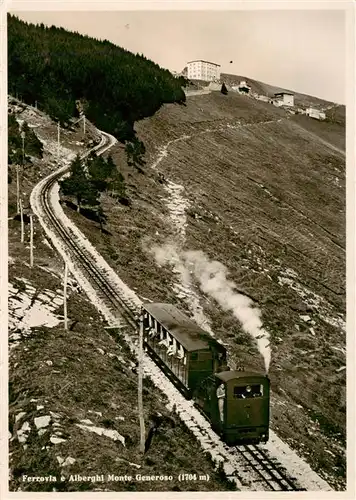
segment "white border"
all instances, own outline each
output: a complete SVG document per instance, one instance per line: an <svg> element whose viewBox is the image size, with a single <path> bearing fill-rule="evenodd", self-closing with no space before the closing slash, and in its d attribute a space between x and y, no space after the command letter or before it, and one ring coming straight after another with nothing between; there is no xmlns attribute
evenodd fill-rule
<svg viewBox="0 0 356 500"><path fill-rule="evenodd" d="M348 418L347 430L348 434L348 484L346 492L300 492L292 494L271 492L231 493L226 492L212 493L191 493L185 498L221 498L226 499L239 498L283 498L288 497L330 499L356 499L355 484L355 342L354 338L356 325L355 318L355 235L356 231L355 214L355 135L356 131L355 120L355 4L352 0L346 1L252 1L168 1L152 2L148 0L112 2L86 1L76 2L51 0L33 1L14 1L2 2L0 6L0 35L1 45L0 116L1 136L0 161L2 176L0 206L0 228L1 232L0 247L0 283L1 287L0 302L0 322L1 326L0 355L1 412L0 457L0 492L3 498L51 498L55 496L73 498L87 498L88 493L8 493L8 439L7 422L8 404L7 385L8 381L7 324L7 283L8 279L7 258L7 91L6 11L70 11L167 10L300 10L342 10L346 12L347 31L347 72L346 79L347 91L346 95L347 117L347 155L347 215L346 219L347 237L347 373L348 377L347 394ZM137 496L148 498L174 498L183 494L171 492L136 493ZM127 498L132 499L133 493L98 493L92 492L89 498Z"/></svg>

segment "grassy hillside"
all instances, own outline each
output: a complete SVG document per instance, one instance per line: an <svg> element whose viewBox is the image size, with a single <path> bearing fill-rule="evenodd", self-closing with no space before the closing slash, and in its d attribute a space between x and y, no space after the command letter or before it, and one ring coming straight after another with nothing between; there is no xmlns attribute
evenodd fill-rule
<svg viewBox="0 0 356 500"><path fill-rule="evenodd" d="M139 450L140 440L137 407L137 376L136 361L128 349L121 345L105 331L103 322L93 305L85 297L71 290L68 302L69 331L65 331L62 324L53 328L35 327L28 333L18 334L17 347L11 344L9 386L9 429L11 433L10 490L27 492L82 491L217 491L233 489L233 485L217 470L206 455L201 453L197 442L177 416L166 410L166 397L155 388L149 379L144 379L145 420L147 433L159 414L164 417L147 453L143 457ZM11 221L10 255L13 259L9 271L9 280L23 291L33 286L35 291L33 300L39 301L41 294L61 288L61 263L54 250L47 247L40 234L35 238L36 252L36 266L31 270L26 263L28 250L19 243L19 222ZM70 474L116 476L131 475L133 479L125 481L92 482L88 480L69 482ZM200 475L209 474L211 480L179 482L178 475L183 470ZM140 482L134 479L136 474L147 476L164 474L173 476L171 481ZM49 483L23 482L23 476L54 476L58 480ZM36 419L50 415L50 424L40 433L36 427ZM30 423L25 445L16 440L25 422ZM108 437L90 431L90 425L108 432ZM124 443L110 439L110 434L117 433L125 439ZM62 467L59 460L62 456L62 462L69 456L74 463ZM55 314L63 314L63 306L59 306ZM196 460L190 461L193 453ZM56 443L54 438L64 441Z"/></svg>
<svg viewBox="0 0 356 500"><path fill-rule="evenodd" d="M344 127L345 127L346 123L346 110L345 106L341 105L336 105L331 107L326 111L326 115L329 122L335 123Z"/></svg>
<svg viewBox="0 0 356 500"><path fill-rule="evenodd" d="M133 125L135 121L151 115L164 103L175 102L184 102L185 96L181 86L183 82L142 55L135 55L107 41L101 41L59 28L26 23L13 16L8 15L8 83L9 93L21 97L24 102L34 105L36 100L39 107L53 118L58 119L64 124L73 116L78 114L78 102L90 120L99 128L111 133L121 140L131 139L133 135Z"/></svg>
<svg viewBox="0 0 356 500"><path fill-rule="evenodd" d="M16 214L16 181L14 165L10 165L9 172L14 180L9 185L9 329L9 442L10 491L34 492L53 491L223 491L235 488L202 451L192 434L173 412L169 412L166 407L167 397L153 386L149 379L144 378L144 404L146 435L160 414L162 421L145 456L139 453L139 424L137 410L137 370L136 361L126 347L104 329L105 324L92 303L74 286L70 276L68 287L68 332L63 329L63 262L56 249L51 246L37 219L34 217L34 266L29 268L30 219L25 217L24 243L21 243L20 219ZM36 183L57 168L56 124L41 112L10 100L10 107L15 117L30 124L44 145L43 159L34 157L20 172L20 189L25 212L28 214L30 193ZM79 125L61 133L61 154L64 158L71 152L83 153L98 136L94 128L88 121L85 135ZM68 481L70 474L91 475L149 475L172 474L172 481L142 482L136 480L95 482L88 480L73 482ZM179 482L178 475L183 471L192 474L209 475L209 481L202 480ZM53 313L60 322L54 326L41 326L41 322L49 320L48 314L44 317L43 310L47 311L48 300L53 308ZM56 482L23 482L23 475L34 476L56 476ZM37 419L48 416L48 424L41 429L36 426ZM109 437L118 432L125 440L125 445ZM111 197L107 197L118 213L121 207ZM99 435L92 431L100 429L108 435ZM16 135L11 134L11 144Z"/></svg>
<svg viewBox="0 0 356 500"><path fill-rule="evenodd" d="M146 169L146 176L127 166L124 151L118 148L111 153L124 175L132 206L119 208L108 198L102 202L108 216L105 235L94 225L70 210L69 214L106 257L122 278L142 296L152 300L172 302L189 311L183 294L178 295L172 285L178 278L170 267L158 267L150 251L153 246L174 240L176 234L168 215L169 193L157 173L162 172L167 179L184 186L184 195L189 201L184 249L201 250L211 259L215 259L227 266L230 279L260 307L264 325L271 335L272 357L270 372L273 393L271 423L274 430L303 456L338 490L345 485L345 354L345 333L342 327L345 310L345 164L343 152L344 129L336 123L330 126L313 121L304 122L295 117L289 118L283 110L239 95L212 94L187 98L187 107L167 104L152 117L136 124L137 135L146 144L146 162L151 165L161 159L155 170ZM231 360L263 370L263 361L252 340L233 316L196 288L205 314L210 318L215 335L227 344Z"/></svg>

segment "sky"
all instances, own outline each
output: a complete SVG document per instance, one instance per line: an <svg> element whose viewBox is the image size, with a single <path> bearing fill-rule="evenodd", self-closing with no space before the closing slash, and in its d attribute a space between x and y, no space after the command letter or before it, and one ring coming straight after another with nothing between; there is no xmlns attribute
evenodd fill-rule
<svg viewBox="0 0 356 500"><path fill-rule="evenodd" d="M221 65L221 71L259 80L282 88L311 95L345 105L346 57L345 13L341 10L287 10L237 11L168 11L58 12L14 12L18 17L29 22L59 26L100 39L106 39L134 53L141 53L168 70L181 71L189 60L204 59Z"/></svg>

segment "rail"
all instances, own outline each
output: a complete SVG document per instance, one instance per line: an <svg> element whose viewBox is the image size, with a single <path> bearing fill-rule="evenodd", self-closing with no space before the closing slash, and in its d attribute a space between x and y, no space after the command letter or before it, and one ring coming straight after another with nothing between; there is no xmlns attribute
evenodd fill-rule
<svg viewBox="0 0 356 500"><path fill-rule="evenodd" d="M284 467L257 446L238 446L234 448L228 448L212 430L207 431L210 425L202 414L198 413L200 417L192 416L184 405L177 409L181 419L190 427L205 449L213 450L219 447L220 458L225 464L230 463L228 477L235 481L240 489L253 490L258 486L258 491L264 490L281 491L299 491L304 490L298 484L296 479L289 477L285 471ZM124 322L133 330L137 331L137 319L138 309L132 304L128 304L126 296L114 287L107 278L91 253L76 241L71 232L55 215L51 201L51 193L56 183L68 170L70 166L65 166L50 175L38 183L31 194L31 206L35 213L39 211L36 197L40 198L41 208L51 228L66 246L66 254L79 263L88 280L96 287L104 301L109 304L115 316L119 314ZM110 135L102 132L102 140L94 149L98 155L102 154L113 145ZM41 224L45 227L43 217L40 217ZM85 158L92 150L84 154ZM162 379L158 385L167 379ZM193 409L189 407L192 414Z"/></svg>

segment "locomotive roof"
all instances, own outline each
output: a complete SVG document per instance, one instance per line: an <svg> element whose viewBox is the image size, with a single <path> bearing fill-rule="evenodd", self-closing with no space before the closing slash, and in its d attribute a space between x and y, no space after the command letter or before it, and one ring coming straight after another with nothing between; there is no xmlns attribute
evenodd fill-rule
<svg viewBox="0 0 356 500"><path fill-rule="evenodd" d="M170 332L183 347L188 351L193 351L207 349L211 346L220 351L226 351L223 345L218 342L207 332L201 328L192 320L172 304L164 303L144 303L143 308L163 326L166 330Z"/></svg>
<svg viewBox="0 0 356 500"><path fill-rule="evenodd" d="M258 378L268 378L262 373L260 373L248 371L242 371L228 370L230 371L219 372L214 375L224 382L227 382L233 379L244 378L249 378L253 377Z"/></svg>

